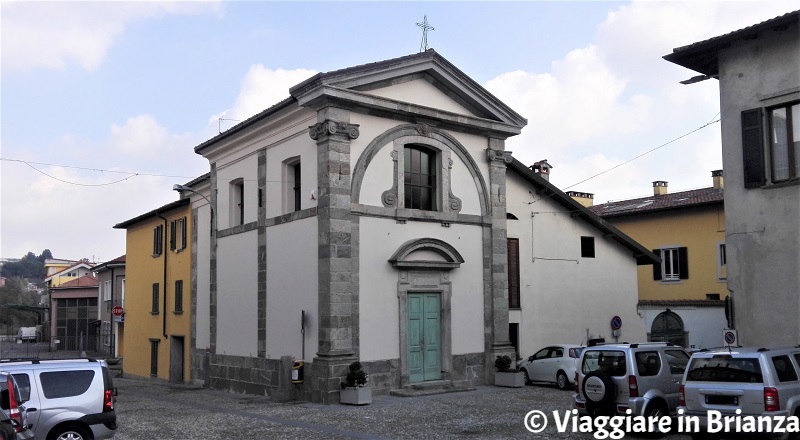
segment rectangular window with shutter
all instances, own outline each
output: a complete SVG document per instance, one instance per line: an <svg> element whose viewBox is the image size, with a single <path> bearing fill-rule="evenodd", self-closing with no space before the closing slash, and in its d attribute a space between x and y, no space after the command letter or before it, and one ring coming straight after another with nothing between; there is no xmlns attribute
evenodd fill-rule
<svg viewBox="0 0 800 440"><path fill-rule="evenodd" d="M159 314L159 283L152 283L152 293L151 314Z"/></svg>
<svg viewBox="0 0 800 440"><path fill-rule="evenodd" d="M667 247L669 248L654 249L653 252L660 256L662 261L660 265L653 265L653 279L665 282L676 282L684 279L688 279L688 249L685 247Z"/></svg>
<svg viewBox="0 0 800 440"><path fill-rule="evenodd" d="M183 282L184 281L180 280L175 281L174 304L174 313L179 314L183 312Z"/></svg>
<svg viewBox="0 0 800 440"><path fill-rule="evenodd" d="M508 267L508 287L509 309L517 309L521 308L520 293L519 252L519 240L515 238L507 238L507 245Z"/></svg>
<svg viewBox="0 0 800 440"><path fill-rule="evenodd" d="M772 182L783 182L800 178L800 103L773 108L769 110L770 149Z"/></svg>
<svg viewBox="0 0 800 440"><path fill-rule="evenodd" d="M153 257L161 255L163 248L163 225L159 225L154 228L153 237Z"/></svg>
<svg viewBox="0 0 800 440"><path fill-rule="evenodd" d="M756 188L764 185L766 181L764 158L763 135L761 109L754 109L741 112L742 130L742 143L744 184L745 188Z"/></svg>

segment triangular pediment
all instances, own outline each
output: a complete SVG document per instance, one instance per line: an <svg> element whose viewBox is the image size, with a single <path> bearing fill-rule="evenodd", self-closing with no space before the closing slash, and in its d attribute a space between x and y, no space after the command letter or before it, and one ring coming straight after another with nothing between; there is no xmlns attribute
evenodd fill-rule
<svg viewBox="0 0 800 440"><path fill-rule="evenodd" d="M505 131L518 132L528 123L525 119L433 50L399 58L318 74L289 90L301 106L313 107L335 101L349 103L355 108L403 113L412 118L415 114L430 117L430 108L445 114L464 115L485 122L497 123L504 127ZM403 107L408 103L415 107Z"/></svg>

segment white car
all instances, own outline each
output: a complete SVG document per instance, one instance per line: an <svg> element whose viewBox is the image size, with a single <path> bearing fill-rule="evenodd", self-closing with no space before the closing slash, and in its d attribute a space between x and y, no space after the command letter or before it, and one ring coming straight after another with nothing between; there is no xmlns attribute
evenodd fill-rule
<svg viewBox="0 0 800 440"><path fill-rule="evenodd" d="M566 345L565 344L548 346L538 351L526 360L520 363L519 367L525 374L525 383L537 382L554 383L561 389L568 389L574 379L576 372L576 364L584 347L577 345Z"/></svg>

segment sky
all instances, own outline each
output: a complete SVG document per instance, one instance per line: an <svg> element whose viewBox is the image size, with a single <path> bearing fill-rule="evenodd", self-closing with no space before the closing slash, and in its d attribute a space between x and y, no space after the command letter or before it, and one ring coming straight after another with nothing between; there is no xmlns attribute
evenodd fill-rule
<svg viewBox="0 0 800 440"><path fill-rule="evenodd" d="M195 146L290 95L289 88L314 74L417 53L423 40L419 24L425 16L434 29L427 34L428 45L529 121L521 134L506 140L506 149L526 165L546 158L553 167L550 181L561 189L593 193L595 203L651 195L653 180L667 180L671 192L711 186L711 171L722 168L720 138L718 83L715 79L684 86L678 82L698 74L661 59L675 48L737 30L797 9L794 1L680 1L350 2L196 2L23 2L2 0L0 10L0 258L15 258L49 249L56 258L104 262L125 254L125 232L112 227L179 198L172 185L189 181L209 171L208 161L194 152Z"/></svg>

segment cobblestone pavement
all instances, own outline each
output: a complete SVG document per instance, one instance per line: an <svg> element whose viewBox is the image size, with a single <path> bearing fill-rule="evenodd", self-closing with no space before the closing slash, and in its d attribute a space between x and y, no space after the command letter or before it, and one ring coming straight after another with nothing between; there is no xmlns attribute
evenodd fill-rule
<svg viewBox="0 0 800 440"><path fill-rule="evenodd" d="M552 413L557 410L561 414L572 409L571 392L545 386L529 386L517 389L488 386L479 387L474 391L418 397L374 396L372 405L362 406L273 403L264 397L228 393L187 386L125 378L114 380L119 392L116 404L119 426L115 439L326 439L357 438L362 439L479 438L595 439L592 433L558 433ZM522 420L530 410L542 410L548 417L548 426L542 433L534 434L526 430ZM662 438L666 440L689 440L687 435L670 434ZM630 434L624 438L643 438Z"/></svg>

